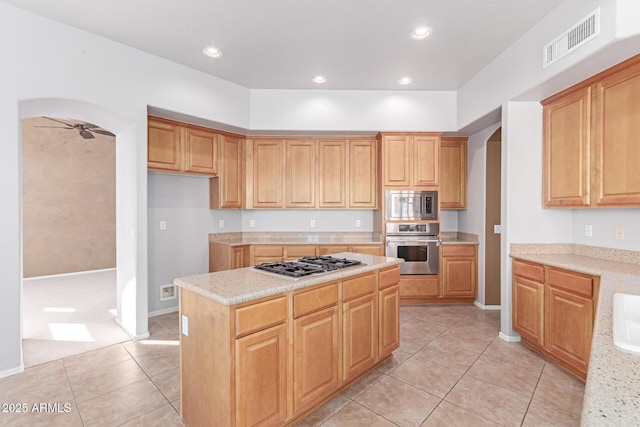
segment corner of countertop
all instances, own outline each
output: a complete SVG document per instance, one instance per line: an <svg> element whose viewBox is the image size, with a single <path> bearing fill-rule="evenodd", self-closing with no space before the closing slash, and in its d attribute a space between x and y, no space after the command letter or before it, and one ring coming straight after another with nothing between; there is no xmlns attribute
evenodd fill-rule
<svg viewBox="0 0 640 427"><path fill-rule="evenodd" d="M443 244L479 244L479 236L476 234L469 233L457 231L441 231L440 234L440 239Z"/></svg>

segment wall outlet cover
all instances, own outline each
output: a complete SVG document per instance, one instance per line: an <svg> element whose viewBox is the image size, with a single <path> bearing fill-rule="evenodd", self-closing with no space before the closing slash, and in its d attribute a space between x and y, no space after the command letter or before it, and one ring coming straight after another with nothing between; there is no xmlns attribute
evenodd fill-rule
<svg viewBox="0 0 640 427"><path fill-rule="evenodd" d="M224 226L224 221L225 220L221 219L219 221L219 228L224 228L225 224Z"/></svg>
<svg viewBox="0 0 640 427"><path fill-rule="evenodd" d="M182 333L184 336L188 336L188 332L189 328L188 323L188 317L184 315L182 315L182 322L181 320L182 328Z"/></svg>
<svg viewBox="0 0 640 427"><path fill-rule="evenodd" d="M616 226L615 229L615 239L618 240L624 240L624 226Z"/></svg>

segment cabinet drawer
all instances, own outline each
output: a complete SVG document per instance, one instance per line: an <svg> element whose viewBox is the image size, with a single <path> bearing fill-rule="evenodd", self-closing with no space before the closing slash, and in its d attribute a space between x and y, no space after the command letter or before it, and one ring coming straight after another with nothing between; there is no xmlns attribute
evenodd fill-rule
<svg viewBox="0 0 640 427"><path fill-rule="evenodd" d="M287 304L286 297L282 296L274 299L239 308L235 310L235 325L236 337L244 335L261 330L274 325L284 322L287 316Z"/></svg>
<svg viewBox="0 0 640 427"><path fill-rule="evenodd" d="M544 269L542 265L536 264L531 263L518 260L513 260L512 271L514 275L526 278L542 283L544 282Z"/></svg>
<svg viewBox="0 0 640 427"><path fill-rule="evenodd" d="M400 278L400 271L398 267L390 269L384 270L379 272L379 288L382 289L395 285L399 282Z"/></svg>
<svg viewBox="0 0 640 427"><path fill-rule="evenodd" d="M283 257L283 246L254 246L254 256L259 257Z"/></svg>
<svg viewBox="0 0 640 427"><path fill-rule="evenodd" d="M417 279L412 278L408 279L400 279L400 297L428 297L435 298L439 296L439 282L438 278L419 278Z"/></svg>
<svg viewBox="0 0 640 427"><path fill-rule="evenodd" d="M472 257L476 255L475 245L461 245L456 244L452 245L442 245L443 256L457 256Z"/></svg>
<svg viewBox="0 0 640 427"><path fill-rule="evenodd" d="M548 273L547 280L549 284L554 287L563 289L590 298L593 296L593 277L554 268L548 268Z"/></svg>
<svg viewBox="0 0 640 427"><path fill-rule="evenodd" d="M296 259L307 256L316 256L317 250L316 246L301 246L289 246L286 248L287 252L287 257L290 258L296 258Z"/></svg>
<svg viewBox="0 0 640 427"><path fill-rule="evenodd" d="M334 283L320 288L294 295L294 303L293 307L295 319L301 316L331 305L337 304L338 298L338 284Z"/></svg>
<svg viewBox="0 0 640 427"><path fill-rule="evenodd" d="M346 301L371 293L375 292L376 278L375 273L365 275L351 279L345 280L343 283L343 300Z"/></svg>

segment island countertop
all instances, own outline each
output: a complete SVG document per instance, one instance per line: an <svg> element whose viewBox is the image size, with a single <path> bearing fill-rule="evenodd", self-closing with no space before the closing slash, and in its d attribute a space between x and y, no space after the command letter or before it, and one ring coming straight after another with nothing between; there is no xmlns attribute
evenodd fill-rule
<svg viewBox="0 0 640 427"><path fill-rule="evenodd" d="M331 272L313 275L298 279L294 279L263 272L256 270L252 267L222 271L211 273L177 278L173 281L177 286L197 293L221 304L228 306L307 287L341 279L360 274L390 267L401 264L402 259L345 252L332 255L336 257L361 261L363 264Z"/></svg>
<svg viewBox="0 0 640 427"><path fill-rule="evenodd" d="M511 245L511 257L592 275L600 276L600 288L597 304L588 372L586 381L581 422L581 426L636 426L640 425L640 355L622 350L613 344L613 294L618 292L640 295L640 253L633 251L614 250L578 245Z"/></svg>

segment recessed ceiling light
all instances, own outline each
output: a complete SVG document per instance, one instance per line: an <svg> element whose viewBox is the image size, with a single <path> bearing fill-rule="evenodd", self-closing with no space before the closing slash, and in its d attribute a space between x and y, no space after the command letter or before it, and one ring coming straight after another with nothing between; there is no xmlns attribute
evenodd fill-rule
<svg viewBox="0 0 640 427"><path fill-rule="evenodd" d="M322 84L326 82L327 80L327 78L323 76L319 75L312 79L313 82L317 84Z"/></svg>
<svg viewBox="0 0 640 427"><path fill-rule="evenodd" d="M432 29L427 27L422 27L413 31L410 35L411 38L415 40L419 40L424 39L428 37L432 34Z"/></svg>
<svg viewBox="0 0 640 427"><path fill-rule="evenodd" d="M203 54L207 56L213 58L220 58L222 55L222 51L216 48L212 47L208 47L204 49L203 50Z"/></svg>
<svg viewBox="0 0 640 427"><path fill-rule="evenodd" d="M412 83L413 79L409 77L403 77L397 81L398 84L403 85L407 85L411 83Z"/></svg>

